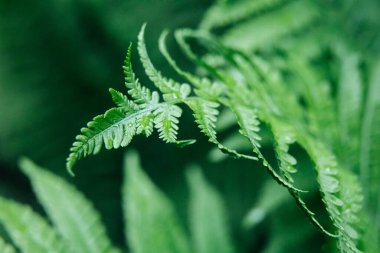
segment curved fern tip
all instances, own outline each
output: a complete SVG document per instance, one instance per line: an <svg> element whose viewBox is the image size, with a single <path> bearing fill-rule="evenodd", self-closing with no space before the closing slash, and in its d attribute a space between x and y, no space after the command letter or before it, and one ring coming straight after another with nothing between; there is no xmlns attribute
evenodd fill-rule
<svg viewBox="0 0 380 253"><path fill-rule="evenodd" d="M67 170L70 176L75 177L75 173L73 172L72 167L68 168L67 169Z"/></svg>
<svg viewBox="0 0 380 253"><path fill-rule="evenodd" d="M18 165L21 169L24 173L25 172L29 171L32 166L36 166L32 160L27 157L22 156L18 161Z"/></svg>
<svg viewBox="0 0 380 253"><path fill-rule="evenodd" d="M169 33L169 31L170 30L166 29L162 31L159 37L159 45L161 42L165 42L165 41Z"/></svg>
<svg viewBox="0 0 380 253"><path fill-rule="evenodd" d="M68 158L66 165L66 169L70 176L75 177L75 173L73 172L74 162L69 159Z"/></svg>
<svg viewBox="0 0 380 253"><path fill-rule="evenodd" d="M139 37L144 35L147 24L146 22L144 23L142 24L144 25L142 25L139 33L138 36Z"/></svg>

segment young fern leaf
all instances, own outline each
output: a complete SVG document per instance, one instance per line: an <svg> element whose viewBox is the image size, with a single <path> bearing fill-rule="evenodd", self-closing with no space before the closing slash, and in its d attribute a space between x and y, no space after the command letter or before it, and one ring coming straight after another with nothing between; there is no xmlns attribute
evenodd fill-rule
<svg viewBox="0 0 380 253"><path fill-rule="evenodd" d="M71 252L63 242L56 232L47 222L47 221L38 214L33 211L29 207L4 198L0 197L0 221L4 226L15 244L24 252L53 253L67 253ZM7 252L12 252L11 249ZM0 250L1 248L1 242L0 244Z"/></svg>
<svg viewBox="0 0 380 253"><path fill-rule="evenodd" d="M182 112L182 109L176 105L165 104L165 106L162 106L155 110L154 113L155 118L154 119L155 126L157 129L159 133L159 137L165 141L165 142L170 143L176 142L178 130L178 126L179 120L177 119L181 116Z"/></svg>
<svg viewBox="0 0 380 253"><path fill-rule="evenodd" d="M110 88L109 91L111 95L113 102L119 107L123 108L128 111L137 111L139 108L137 104L130 100L129 100L127 96L120 92L112 88Z"/></svg>
<svg viewBox="0 0 380 253"><path fill-rule="evenodd" d="M147 52L144 38L144 34L146 25L144 24L138 36L138 50L140 57L140 59L144 67L145 72L149 78L159 90L163 93L163 97L165 101L177 100L186 98L190 94L191 90L189 84L180 84L171 79L165 77L155 68L150 59Z"/></svg>
<svg viewBox="0 0 380 253"><path fill-rule="evenodd" d="M3 238L0 237L0 252L5 253L16 253L16 251L12 245L6 243Z"/></svg>
<svg viewBox="0 0 380 253"><path fill-rule="evenodd" d="M222 85L229 87L234 85L234 81L229 75L225 75L224 72L220 71L196 55L192 50L190 46L186 41L186 39L194 38L197 39L206 39L207 43L212 43L213 46L220 46L214 39L210 39L210 34L200 31L196 31L189 29L182 29L178 30L174 33L176 40L184 54L191 60L196 64L194 65L204 68L208 72L214 77L220 80Z"/></svg>
<svg viewBox="0 0 380 253"><path fill-rule="evenodd" d="M106 234L106 230L102 223L99 215L89 201L76 189L62 179L43 169L34 164L30 160L24 159L20 161L20 166L30 179L34 190L40 202L44 207L56 228L62 236L66 243L73 247L71 252L111 253L120 253L120 251L112 245ZM42 252L40 251L30 251L33 252Z"/></svg>
<svg viewBox="0 0 380 253"><path fill-rule="evenodd" d="M72 169L75 163L83 157L92 154L97 154L104 145L107 149L123 147L127 146L134 135L136 130L136 120L141 117L157 109L157 106L149 106L140 111L127 111L122 108L113 108L105 112L105 114L97 116L92 121L87 124L87 127L81 129L81 134L77 136L70 151L71 152L67 160L67 167L70 173L73 174Z"/></svg>
<svg viewBox="0 0 380 253"><path fill-rule="evenodd" d="M132 54L132 43L131 43L128 48L127 55L125 59L123 68L124 72L125 80L125 85L128 90L128 94L131 96L136 104L143 104L141 105L152 103L157 103L158 101L158 96L157 92L153 92L153 93L147 88L141 85L134 72L133 71L131 60Z"/></svg>
<svg viewBox="0 0 380 253"><path fill-rule="evenodd" d="M164 30L161 34L159 40L159 49L161 53L165 58L172 68L180 75L185 78L193 85L197 88L201 88L202 80L196 76L190 73L183 70L177 65L175 61L170 55L167 49L166 44L166 39L168 34L168 30Z"/></svg>
<svg viewBox="0 0 380 253"><path fill-rule="evenodd" d="M181 69L170 55L168 51L165 43L168 32L166 29L161 35L159 39L159 47L160 51L165 58L173 69L181 76L188 80L194 87L194 93L198 96L213 101L217 101L223 91L223 86L212 81L207 78L203 77L204 78L200 78L188 72ZM184 51L188 51L183 47L187 47L186 43L181 39L176 41L181 45L181 47Z"/></svg>
<svg viewBox="0 0 380 253"><path fill-rule="evenodd" d="M179 118L183 111L175 104L182 102L190 94L191 90L190 86L186 83L181 85L170 79L165 78L155 69L150 60L147 53L143 36L144 36L144 25L139 35L139 51L142 63L148 76L161 91L166 102L159 102L159 94L156 92L151 92L148 88L141 86L140 82L136 78L131 65L131 46L130 44L124 64L125 84L128 89L128 93L132 98L132 100L122 93L113 89L109 89L117 108L111 108L102 115L96 116L86 127L81 129L81 134L77 136L70 150L70 154L67 160L67 168L70 173L73 174L72 168L77 161L86 156L92 154L97 154L104 144L106 149L116 149L120 147L126 147L135 135L144 133L147 137L151 135L154 127L158 130L160 138L169 143L174 143L181 147L195 143L195 140L177 140Z"/></svg>

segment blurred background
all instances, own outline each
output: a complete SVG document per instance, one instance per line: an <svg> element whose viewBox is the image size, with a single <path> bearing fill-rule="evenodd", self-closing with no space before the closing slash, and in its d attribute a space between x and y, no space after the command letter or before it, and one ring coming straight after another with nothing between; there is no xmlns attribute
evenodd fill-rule
<svg viewBox="0 0 380 253"><path fill-rule="evenodd" d="M88 196L100 212L112 239L120 246L124 243L120 196L123 150L106 151L77 163L75 178L70 177L65 168L65 161L72 143L80 128L96 115L101 114L113 104L108 93L109 86L124 92L122 65L129 42L135 42L141 25L147 21L146 41L153 63L165 74L175 76L158 51L157 41L160 33L167 28L172 30L181 27L197 27L212 0L114 0L107 1L95 0L70 0L20 1L0 0L0 194L32 205L38 210L43 211L36 202L27 179L18 169L17 162L21 156L26 156L43 166L66 178ZM242 252L303 252L306 247L308 252L320 252L324 237L305 219L294 218L302 215L290 198L274 185L267 186L268 174L256 164L226 159L214 162L219 159L217 153L211 161L207 155L212 147L198 131L189 112L185 112L181 124L180 137L197 139L199 144L181 149L163 143L156 138L136 137L130 147L138 150L144 167L157 185L174 200L181 216L186 224L187 196L184 175L185 167L195 160L202 166L208 179L222 194L226 203L234 239ZM244 218L253 205L260 202L259 196L265 195L265 189L270 188L282 198L281 206L271 206L274 213L269 218L257 213L252 216L259 224L253 229L244 229ZM183 67L192 68L180 53L171 37L168 41L168 48ZM149 85L138 59L134 49L134 68L143 83ZM286 232L282 238L270 237L282 229ZM379 13L369 7L364 13L374 12L375 19ZM318 193L308 196L319 198ZM353 20L364 17L358 14ZM307 165L309 161L299 161ZM361 36L367 36L364 30ZM275 212L280 207L282 212Z"/></svg>

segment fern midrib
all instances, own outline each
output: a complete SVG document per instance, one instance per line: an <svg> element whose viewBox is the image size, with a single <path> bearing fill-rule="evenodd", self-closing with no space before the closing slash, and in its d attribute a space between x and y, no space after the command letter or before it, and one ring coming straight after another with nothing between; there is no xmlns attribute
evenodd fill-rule
<svg viewBox="0 0 380 253"><path fill-rule="evenodd" d="M103 135L113 127L118 124L122 124L125 122L137 117L138 116L150 111L152 111L156 109L161 105L163 104L167 104L169 102L164 102L166 103L161 103L155 104L155 106L148 107L133 113L134 114L131 114L119 121L112 124L108 127L104 129L95 135L91 137L86 139L86 140L81 142L82 144L80 147L81 150L83 150L83 147L87 145L90 141L96 138L96 136ZM78 152L79 151L75 152L78 153Z"/></svg>

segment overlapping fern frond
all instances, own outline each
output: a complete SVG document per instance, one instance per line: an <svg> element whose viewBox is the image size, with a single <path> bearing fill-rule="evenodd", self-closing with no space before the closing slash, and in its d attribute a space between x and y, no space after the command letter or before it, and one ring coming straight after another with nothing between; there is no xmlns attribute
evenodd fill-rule
<svg viewBox="0 0 380 253"><path fill-rule="evenodd" d="M144 40L145 24L139 35L138 49L141 61L147 75L164 99L159 103L158 94L142 87L132 72L129 49L125 66L126 80L129 97L115 91L110 92L119 108L110 110L120 110L119 116L113 116L96 131L93 126L83 130L72 148L68 163L68 170L82 157L96 152L91 148L86 148L87 139L97 138L109 148L118 148L121 137L109 129L114 126L118 128L130 119L135 131L128 140L136 133L145 131L147 136L151 134L153 126L158 129L159 137L166 142L181 144L177 140L179 120L182 111L179 105L187 105L192 112L196 123L204 135L223 152L235 158L258 161L278 183L286 188L313 224L326 234L336 238L341 252L362 252L366 248L362 229L368 217L373 218L379 212L373 209L368 213L363 208L365 203L378 197L379 189L370 177L378 178L378 163L373 154L379 147L371 138L378 138L378 128L372 126L378 122L378 96L372 95L378 91L378 66L373 68L373 77L369 86L368 103L363 107L364 84L361 77L360 54L330 35L332 21L319 19L322 9L320 4L301 0L288 3L284 1L258 1L254 3L219 1L209 12L198 30L183 29L175 31L175 37L184 54L201 70L197 75L181 69L169 53L164 43L169 32L163 33L159 41L160 51L177 73L192 85L185 84L163 76L154 66L148 55ZM315 180L318 184L326 210L331 220L327 230L303 199L303 190L298 189L294 174L303 172L290 148L294 144L304 150L311 161L317 174ZM251 154L243 154L222 144L218 139L219 133L216 128L220 110L230 111L236 117L232 124L237 127L240 135L247 138L251 146ZM315 67L315 63L327 51L331 51L340 67L336 76L332 77L324 74L326 70ZM270 136L276 163L272 163L261 150L262 135L259 123L264 125ZM206 55L199 55L192 50L191 40L196 42L206 51ZM325 34L318 45L311 45L314 39L312 32ZM225 29L220 36L210 34L210 30L221 27ZM141 89L157 98L141 99ZM363 191L359 180L370 183L371 189ZM225 8L232 7L230 15L223 16ZM253 15L265 9L269 10L262 15ZM144 120L136 119L138 114L144 114ZM272 11L269 6L282 5ZM311 52L299 54L309 47ZM364 125L359 125L363 113ZM336 95L333 85L338 82ZM193 141L183 141L187 145ZM350 106L345 105L348 98ZM148 131L143 130L149 125ZM242 11L242 6L248 7Z"/></svg>

